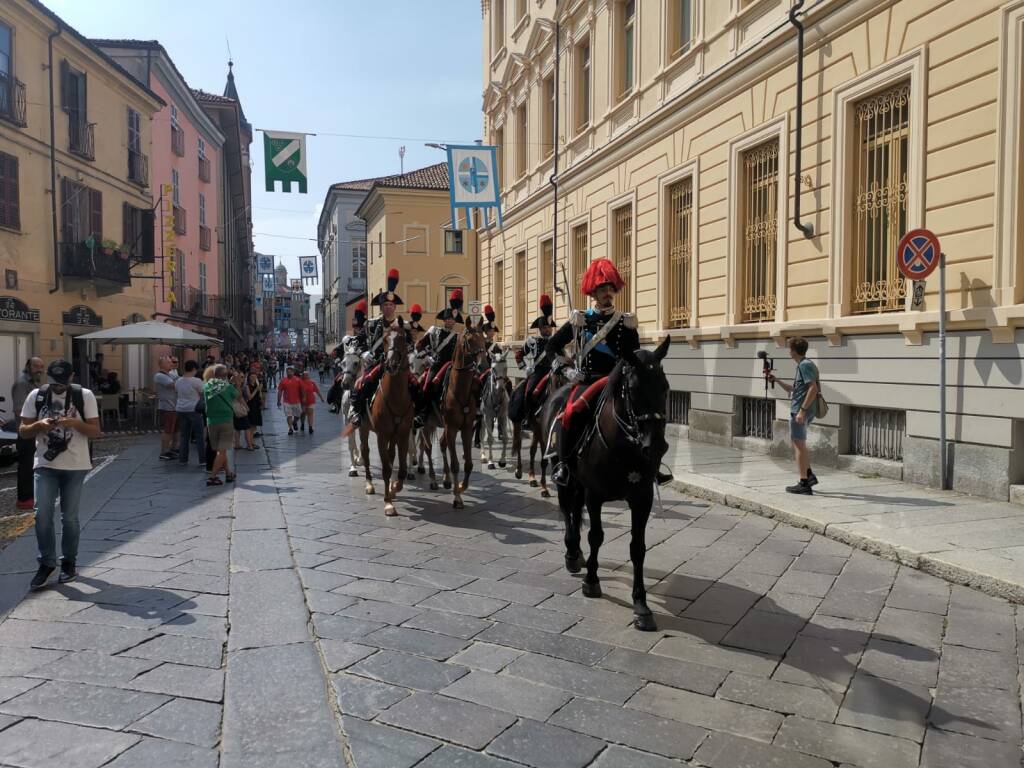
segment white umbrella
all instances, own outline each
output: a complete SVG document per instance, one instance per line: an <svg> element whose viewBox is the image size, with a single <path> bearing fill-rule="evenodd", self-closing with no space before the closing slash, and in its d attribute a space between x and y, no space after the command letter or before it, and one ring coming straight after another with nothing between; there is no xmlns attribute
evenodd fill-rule
<svg viewBox="0 0 1024 768"><path fill-rule="evenodd" d="M223 345L221 340L194 332L162 321L146 321L115 327L78 336L78 340L96 341L105 344L136 344L140 345L157 344L193 346Z"/></svg>

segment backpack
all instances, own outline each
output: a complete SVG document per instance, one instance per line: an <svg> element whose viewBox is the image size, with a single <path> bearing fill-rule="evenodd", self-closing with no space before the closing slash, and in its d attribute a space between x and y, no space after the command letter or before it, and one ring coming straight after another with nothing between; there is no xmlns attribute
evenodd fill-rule
<svg viewBox="0 0 1024 768"><path fill-rule="evenodd" d="M813 407L814 411L813 415L815 419L820 419L825 417L829 411L829 405L823 395L820 373L816 381L818 388L818 393ZM800 374L799 366L796 373ZM803 380L801 374L800 378Z"/></svg>

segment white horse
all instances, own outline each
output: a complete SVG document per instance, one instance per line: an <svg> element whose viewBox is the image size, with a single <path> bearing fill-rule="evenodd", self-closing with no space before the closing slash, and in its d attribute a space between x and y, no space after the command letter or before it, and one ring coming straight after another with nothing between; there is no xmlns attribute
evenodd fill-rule
<svg viewBox="0 0 1024 768"><path fill-rule="evenodd" d="M497 465L505 468L507 461L508 435L508 414L510 381L508 374L507 352L503 350L500 354L491 354L491 369L482 396L483 424L486 435L485 449L482 450L481 461L486 461L489 469L495 469L493 446L493 437L495 421L501 445L501 457Z"/></svg>
<svg viewBox="0 0 1024 768"><path fill-rule="evenodd" d="M361 372L363 360L353 344L352 346L347 347L341 363L340 377L343 393L341 403L342 427L343 435L348 422L352 389ZM355 477L359 475L359 468L362 464L361 447L355 430L348 437L348 444L350 459L349 477Z"/></svg>

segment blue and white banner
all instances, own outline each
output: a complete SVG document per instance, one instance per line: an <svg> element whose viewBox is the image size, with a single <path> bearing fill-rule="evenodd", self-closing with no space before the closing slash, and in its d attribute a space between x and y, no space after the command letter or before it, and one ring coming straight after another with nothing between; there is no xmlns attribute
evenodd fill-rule
<svg viewBox="0 0 1024 768"><path fill-rule="evenodd" d="M301 256L298 258L301 276L303 284L308 280L314 283L318 280L317 256Z"/></svg>
<svg viewBox="0 0 1024 768"><path fill-rule="evenodd" d="M273 274L274 270L274 257L270 255L257 254L258 274L263 275Z"/></svg>
<svg viewBox="0 0 1024 768"><path fill-rule="evenodd" d="M263 274L262 277L263 290L264 294L271 295L275 292L275 277L273 273L269 274Z"/></svg>
<svg viewBox="0 0 1024 768"><path fill-rule="evenodd" d="M458 229L457 209L483 208L485 219L490 208L496 209L499 228L502 220L500 193L500 181L498 177L497 146L472 145L447 145L448 159L450 202L452 212L452 229Z"/></svg>

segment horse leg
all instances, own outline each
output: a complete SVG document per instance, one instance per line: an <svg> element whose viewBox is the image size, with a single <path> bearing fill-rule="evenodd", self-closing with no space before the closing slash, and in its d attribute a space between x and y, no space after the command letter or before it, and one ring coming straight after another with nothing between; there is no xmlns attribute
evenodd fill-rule
<svg viewBox="0 0 1024 768"><path fill-rule="evenodd" d="M487 445L487 465L488 469L495 469L496 465L494 461L493 447L494 437L494 427L492 419L492 415L489 411L485 411L484 419L486 431ZM480 461L484 461L483 455Z"/></svg>
<svg viewBox="0 0 1024 768"><path fill-rule="evenodd" d="M402 475L405 479L410 481L414 479L414 475L410 467L415 465L415 448L414 431L411 429L404 443L400 443L398 451L400 456L404 457L405 461L400 463L403 469Z"/></svg>
<svg viewBox="0 0 1024 768"><path fill-rule="evenodd" d="M531 436L529 452L529 462L528 477L530 487L538 487L538 483L535 472L535 458L538 445L538 438L536 424L531 425Z"/></svg>
<svg viewBox="0 0 1024 768"><path fill-rule="evenodd" d="M473 432L472 429L464 428L462 432L463 444L463 472L464 478L462 483L459 488L460 494L465 492L469 486L469 478L473 468L472 436Z"/></svg>
<svg viewBox="0 0 1024 768"><path fill-rule="evenodd" d="M586 563L587 572L582 587L582 592L585 597L594 598L601 597L602 592L597 572L599 565L599 551L604 539L604 535L601 518L602 504L588 494L585 498L590 524L588 535L588 541L590 548L590 553Z"/></svg>
<svg viewBox="0 0 1024 768"><path fill-rule="evenodd" d="M513 444L512 449L515 459L516 468L514 474L516 479L522 479L522 458L521 454L522 444L522 428L521 423L516 423L513 428Z"/></svg>
<svg viewBox="0 0 1024 768"><path fill-rule="evenodd" d="M497 425L502 448L501 458L498 463L499 467L503 468L507 465L508 431L507 401L498 409L497 420Z"/></svg>
<svg viewBox="0 0 1024 768"><path fill-rule="evenodd" d="M397 455L398 465L398 470L392 494L394 497L404 489L404 481L413 477L408 471L408 458L406 453L409 443L409 438L407 434L404 440L400 439L395 442L395 451Z"/></svg>
<svg viewBox="0 0 1024 768"><path fill-rule="evenodd" d="M372 476L370 468L369 435L369 429L365 422L360 424L359 428L360 440L360 453L364 470L366 483L365 490L366 495L373 495L375 491L372 480Z"/></svg>
<svg viewBox="0 0 1024 768"><path fill-rule="evenodd" d="M432 457L430 449L431 445L431 441L429 437L429 429L426 425L415 432L416 436L416 457L417 473L422 475L426 473L426 468L424 464L424 455L430 457L431 475L433 475L432 466Z"/></svg>
<svg viewBox="0 0 1024 768"><path fill-rule="evenodd" d="M647 603L643 568L646 551L645 533L653 500L653 492L648 484L643 491L631 495L628 501L631 514L630 558L633 564L634 578L632 593L635 628L641 631L655 631L657 627L654 617Z"/></svg>
<svg viewBox="0 0 1024 768"><path fill-rule="evenodd" d="M450 481L445 483L446 488L450 486L453 491L453 508L459 509L463 508L459 485L456 440L454 434L450 434L447 426L442 441L444 444L443 453L447 452L446 459L447 463L446 470L450 472Z"/></svg>
<svg viewBox="0 0 1024 768"><path fill-rule="evenodd" d="M386 516L392 516L396 514L393 503L393 492L391 483L394 448L393 440L386 438L382 435L378 435L378 453L380 458L381 464L382 483L384 487L384 511Z"/></svg>
<svg viewBox="0 0 1024 768"><path fill-rule="evenodd" d="M550 492L546 483L546 477L548 465L548 459L544 444L544 437L542 433L537 440L537 447L539 448L540 454L541 480L540 478L541 496L544 498L550 498ZM542 432L542 430L537 431Z"/></svg>
<svg viewBox="0 0 1024 768"><path fill-rule="evenodd" d="M580 547L581 540L582 496L578 487L559 489L559 505L563 515L565 530L564 542L566 550L564 555L566 568L572 574L578 573L582 569L586 562Z"/></svg>
<svg viewBox="0 0 1024 768"><path fill-rule="evenodd" d="M440 450L443 461L443 486L446 490L452 488L452 472L453 468L451 464L454 460L454 441L452 441L452 449L451 462L449 454L448 427L443 427L439 441Z"/></svg>

